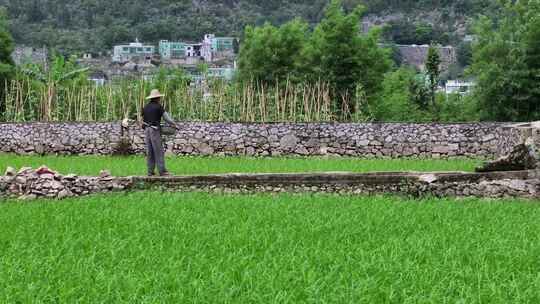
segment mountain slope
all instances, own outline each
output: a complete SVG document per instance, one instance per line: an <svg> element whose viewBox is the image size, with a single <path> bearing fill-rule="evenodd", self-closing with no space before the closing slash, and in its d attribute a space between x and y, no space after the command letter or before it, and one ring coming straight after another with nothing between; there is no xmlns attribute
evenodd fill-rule
<svg viewBox="0 0 540 304"><path fill-rule="evenodd" d="M60 49L66 53L81 51L99 52L108 49L113 45L122 42L132 41L136 38L146 41L153 42L163 39L199 40L204 33L212 32L221 35L240 35L247 24L258 25L268 21L277 25L299 16L313 25L321 19L328 0L225 0L219 1L197 0L24 0L0 0L0 6L5 6L10 17L11 30L17 43L38 46L46 46ZM372 20L376 16L383 17L398 14L402 18L418 20L425 17L428 22L441 27L443 31L454 32L472 16L489 8L493 1L485 0L342 0L346 9L351 9L359 4L365 5Z"/></svg>

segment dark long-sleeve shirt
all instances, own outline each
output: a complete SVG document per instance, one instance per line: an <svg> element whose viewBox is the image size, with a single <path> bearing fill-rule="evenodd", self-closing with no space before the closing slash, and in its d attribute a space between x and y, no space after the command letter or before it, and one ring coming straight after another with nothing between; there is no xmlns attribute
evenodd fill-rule
<svg viewBox="0 0 540 304"><path fill-rule="evenodd" d="M161 122L162 117L168 124L175 124L174 120L170 116L164 109L162 105L157 102L149 102L143 109L143 120L147 125L159 127Z"/></svg>

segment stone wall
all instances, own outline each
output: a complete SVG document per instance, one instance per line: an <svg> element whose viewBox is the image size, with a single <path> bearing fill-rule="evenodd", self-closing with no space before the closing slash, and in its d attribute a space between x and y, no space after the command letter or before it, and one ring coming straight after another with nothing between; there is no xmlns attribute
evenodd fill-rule
<svg viewBox="0 0 540 304"><path fill-rule="evenodd" d="M35 170L24 168L17 172L9 168L5 176L0 176L0 199L7 197L26 199L35 199L41 197L62 199L62 198L114 191L161 189L176 191L203 191L225 193L284 192L317 192L356 195L395 194L419 197L426 196L449 197L487 197L491 198L512 197L520 197L534 199L540 199L540 171L536 170L507 172L475 173L330 173L304 174L240 174L172 177L112 177L105 171L98 177L79 177L75 175L62 175L46 168Z"/></svg>
<svg viewBox="0 0 540 304"><path fill-rule="evenodd" d="M134 177L134 188L147 189L153 186L163 189L182 191L199 191L225 193L285 192L302 193L335 193L351 195L397 194L418 197L432 196L441 197L471 197L492 198L515 197L534 199L540 199L540 170L517 171L478 173L461 173L457 172L437 173L347 173L279 174L238 174L199 176L167 177L162 178L148 177Z"/></svg>
<svg viewBox="0 0 540 304"><path fill-rule="evenodd" d="M428 52L430 45L396 45L402 57L403 63L413 66L421 70L425 70L425 66L427 59ZM447 71L451 65L457 62L457 58L456 51L453 46L441 46L437 47L441 60L440 69L443 71Z"/></svg>
<svg viewBox="0 0 540 304"><path fill-rule="evenodd" d="M46 65L48 60L48 51L46 47L41 48L37 48L24 46L16 46L11 56L16 65L21 65L29 63L42 65Z"/></svg>
<svg viewBox="0 0 540 304"><path fill-rule="evenodd" d="M451 157L486 157L491 158L507 154L520 139L519 131L507 127L501 123L445 124L406 124L394 123L334 124L330 123L288 124L281 123L271 124L201 123L181 123L179 132L174 136L165 137L165 146L169 154L184 155L196 155L307 156L321 155L367 157L417 157L428 158ZM132 153L144 153L143 131L133 122L123 127L119 121L111 123L34 123L20 124L14 123L0 124L0 152L51 154L111 154L123 139Z"/></svg>
<svg viewBox="0 0 540 304"><path fill-rule="evenodd" d="M4 197L18 198L23 200L40 198L40 197L61 199L69 197L80 196L115 191L126 190L133 185L133 180L129 177L113 177L107 171L103 171L98 177L78 176L74 174L63 175L48 168L42 167L35 169L25 167L16 172L14 168L8 167L4 176L0 176L0 200Z"/></svg>
<svg viewBox="0 0 540 304"><path fill-rule="evenodd" d="M19 154L52 154L56 153L63 154L111 154L122 137L122 128L120 123L9 123L5 124L0 124L0 152L11 152Z"/></svg>

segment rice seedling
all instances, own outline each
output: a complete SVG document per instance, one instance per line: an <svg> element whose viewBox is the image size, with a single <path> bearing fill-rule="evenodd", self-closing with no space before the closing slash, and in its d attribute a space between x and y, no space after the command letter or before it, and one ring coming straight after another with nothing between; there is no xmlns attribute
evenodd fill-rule
<svg viewBox="0 0 540 304"><path fill-rule="evenodd" d="M438 199L410 200L394 197L357 197L330 195L256 195L242 196L181 193L142 192L129 194L102 195L60 202L40 201L32 203L9 202L0 205L0 303L13 303L308 303L536 303L540 301L540 221L540 205L522 201L503 200L499 201Z"/></svg>
<svg viewBox="0 0 540 304"><path fill-rule="evenodd" d="M472 171L482 161L471 159L368 159L346 158L260 158L238 157L168 157L167 162L168 169L173 173L181 175L194 174L243 173L271 173L344 171L348 172L401 171ZM74 173L86 175L97 175L102 169L108 169L115 175L121 176L134 175L142 175L146 173L144 156L119 157L111 156L25 156L9 154L0 154L0 170L4 170L8 166L19 168L26 166L31 166L35 168L45 165L62 173Z"/></svg>

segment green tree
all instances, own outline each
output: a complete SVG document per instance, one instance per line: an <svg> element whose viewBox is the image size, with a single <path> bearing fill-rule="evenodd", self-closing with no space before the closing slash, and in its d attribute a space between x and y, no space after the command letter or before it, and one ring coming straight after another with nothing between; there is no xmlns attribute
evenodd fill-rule
<svg viewBox="0 0 540 304"><path fill-rule="evenodd" d="M46 18L46 14L44 13L39 0L32 0L32 1L29 6L28 15L29 21L32 22L39 22Z"/></svg>
<svg viewBox="0 0 540 304"><path fill-rule="evenodd" d="M386 40L399 44L418 44L416 40L416 29L415 25L411 22L404 19L396 20L388 22L388 24L384 26L383 30L383 34Z"/></svg>
<svg viewBox="0 0 540 304"><path fill-rule="evenodd" d="M457 50L457 61L460 66L465 67L470 65L472 61L472 46L470 42L463 42L458 45Z"/></svg>
<svg viewBox="0 0 540 304"><path fill-rule="evenodd" d="M408 18L404 18L404 19L389 21L383 29L383 36L387 41L399 44L428 44L432 42L437 42L442 44L446 44L450 41L449 30L451 33L451 29L444 29L439 26L435 26L425 22L416 22L412 21Z"/></svg>
<svg viewBox="0 0 540 304"><path fill-rule="evenodd" d="M125 0L119 1L101 0L0 0L0 4L7 7L12 21L11 32L18 43L40 47L44 44L35 42L44 28L50 28L54 37L66 32L74 36L97 36L101 38L99 45L109 45L129 41L122 39L110 42L111 37L126 37L125 33L114 34L118 30L123 30L117 26L128 26L130 39L137 37L146 41L156 43L161 39L199 40L205 33L215 33L219 35L238 36L242 33L246 25L261 25L266 22L278 26L289 21L295 17L301 17L314 26L324 17L324 10L329 0L297 0L293 1L273 0L262 1L258 0L195 1L181 0ZM481 12L490 13L498 1L488 0L443 0L439 1L427 0L391 0L343 0L345 10L350 11L361 2L365 6L368 12L377 15L385 15L397 12L405 14L393 31L396 43L428 43L417 38L432 36L432 40L442 43L446 32L456 32L455 23ZM424 28L417 32L418 17L436 10L441 12L441 17L433 20L432 29ZM48 39L52 48L70 50L70 39ZM83 45L76 45L76 52L85 52L94 46L94 40L83 40ZM160 35L173 36L168 38Z"/></svg>
<svg viewBox="0 0 540 304"><path fill-rule="evenodd" d="M430 89L431 101L432 106L436 107L436 91L440 75L440 68L441 60L439 52L436 46L430 44L426 61L426 72L428 76L429 80Z"/></svg>
<svg viewBox="0 0 540 304"><path fill-rule="evenodd" d="M437 103L441 105L438 114L438 121L443 122L468 122L477 121L480 119L475 98L470 95L451 94L444 96L447 94L440 94L436 97L441 100Z"/></svg>
<svg viewBox="0 0 540 304"><path fill-rule="evenodd" d="M522 79L524 84L522 89L526 92L523 100L529 112L521 118L528 120L535 120L540 119L540 14L539 10L537 14L532 16L527 25L527 29L524 38L524 61L527 68L524 76Z"/></svg>
<svg viewBox="0 0 540 304"><path fill-rule="evenodd" d="M325 17L315 29L306 49L307 66L310 71L311 80L321 80L328 83L334 90L335 94L334 99L338 104L338 109L343 109L343 101L352 100L357 85L361 85L368 100L380 91L384 75L389 69L391 65L390 55L391 51L379 47L380 29L371 30L367 35L361 35L359 26L364 9L361 5L348 14L345 13L340 0L332 0L326 10ZM354 104L349 104L348 108L354 114Z"/></svg>
<svg viewBox="0 0 540 304"><path fill-rule="evenodd" d="M268 23L261 27L246 27L244 38L240 51L238 62L239 66L239 78L244 81L254 81L266 84L273 84L276 82L282 82L288 79L296 79L298 75L299 67L302 63L302 51L305 46L308 33L307 23L299 20L295 20L287 23L278 28Z"/></svg>
<svg viewBox="0 0 540 304"><path fill-rule="evenodd" d="M416 43L419 44L424 44L429 43L434 40L434 32L433 27L429 24L425 23L421 23L417 25L416 24L415 33Z"/></svg>
<svg viewBox="0 0 540 304"><path fill-rule="evenodd" d="M402 67L397 70L386 74L382 86L382 90L374 107L374 116L377 121L392 122L427 122L432 120L433 116L427 107L423 104L426 97L425 86L425 81L422 74L417 74L415 70L409 67Z"/></svg>
<svg viewBox="0 0 540 304"><path fill-rule="evenodd" d="M14 63L11 55L14 49L14 44L13 39L9 32L7 28L7 15L5 9L0 7L0 117L2 117L5 110L4 96L5 94L4 90L5 90L7 81L13 76L14 70Z"/></svg>
<svg viewBox="0 0 540 304"><path fill-rule="evenodd" d="M539 89L540 69L539 59L540 55L540 0L516 1L504 1L504 7L499 15L494 18L484 17L480 18L475 27L477 41L473 45L473 61L470 71L476 78L477 83L475 94L482 112L482 119L487 120L511 121L540 120L540 93Z"/></svg>
<svg viewBox="0 0 540 304"><path fill-rule="evenodd" d="M190 82L190 78L183 69L174 67L172 68L160 67L154 78L152 80L151 88L157 88L164 92L167 91L171 91L180 89L186 86ZM208 71L208 65L201 65L196 68L204 75L207 75Z"/></svg>
<svg viewBox="0 0 540 304"><path fill-rule="evenodd" d="M239 40L236 37L233 41L233 48L234 54L239 54L240 46Z"/></svg>
<svg viewBox="0 0 540 304"><path fill-rule="evenodd" d="M55 56L49 66L33 64L28 65L20 69L21 73L33 79L34 90L47 91L47 100L42 106L42 119L46 121L54 120L56 115L65 109L61 108L67 106L67 102L62 103L62 100L57 100L57 97L64 96L61 92L67 90L71 87L79 87L88 84L88 68L81 68L77 65L75 56L66 60L61 56Z"/></svg>
<svg viewBox="0 0 540 304"><path fill-rule="evenodd" d="M103 27L99 29L100 35L106 47L111 48L116 44L125 43L135 40L135 35L132 34L128 25L124 24L116 24L110 27Z"/></svg>
<svg viewBox="0 0 540 304"><path fill-rule="evenodd" d="M410 83L409 88L409 93L410 91L412 101L422 109L428 109L430 102L430 89L428 86L428 81L426 81L426 75L422 73L417 73L413 78Z"/></svg>

